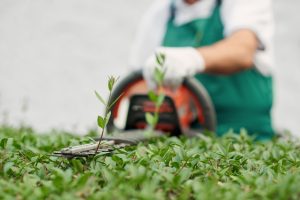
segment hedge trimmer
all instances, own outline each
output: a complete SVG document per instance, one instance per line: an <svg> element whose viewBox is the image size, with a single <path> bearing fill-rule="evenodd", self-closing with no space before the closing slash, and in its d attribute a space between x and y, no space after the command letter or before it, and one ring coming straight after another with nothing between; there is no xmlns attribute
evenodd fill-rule
<svg viewBox="0 0 300 200"><path fill-rule="evenodd" d="M148 90L141 71L137 71L132 73L126 77L114 88L117 79L111 77L108 83L110 94L107 104L102 97L96 92L97 97L105 106L105 112L104 116L98 116L98 125L102 130L101 137L96 139L94 143L64 148L60 151L53 153L57 156L70 157L76 157L91 156L103 152L110 152L116 149L136 144L149 139L149 137L155 137L167 134L171 136L178 136L182 134L189 136L194 136L206 130L211 131L215 131L216 125L216 119L213 105L207 92L201 84L194 78L190 77L185 79L180 87L174 91L163 87L164 71L163 72L164 59L164 55L157 55L157 60L158 66L155 70L154 77L158 85L157 90L148 92ZM114 133L112 137L103 136L105 128L108 133Z"/></svg>
<svg viewBox="0 0 300 200"><path fill-rule="evenodd" d="M147 91L147 87L140 70L132 73L128 76L121 80L113 91L111 95L110 101L117 100L110 109L110 115L105 127L107 133L113 133L113 136L101 138L101 144L96 152L99 138L95 139L94 143L64 148L53 155L67 157L78 157L91 156L103 152L110 152L116 149L136 144L140 142L148 140L149 136L145 133L148 125L146 113L158 113L158 120L150 137L154 137L167 134L170 136L177 136L181 135L194 136L206 130L211 131L215 131L216 125L216 117L213 105L207 92L203 86L193 77L186 78L181 86L175 91L171 91L165 88L160 88L160 92L165 96L158 110L156 109L155 104L151 100Z"/></svg>

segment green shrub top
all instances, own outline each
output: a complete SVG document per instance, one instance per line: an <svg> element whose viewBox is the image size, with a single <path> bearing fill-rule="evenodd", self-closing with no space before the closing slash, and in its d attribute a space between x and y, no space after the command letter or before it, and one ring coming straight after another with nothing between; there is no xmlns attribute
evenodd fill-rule
<svg viewBox="0 0 300 200"><path fill-rule="evenodd" d="M269 142L255 142L244 133L240 135L229 134L222 138L216 138L212 136L202 136L190 139L184 138L162 138L153 140L148 143L124 149L116 150L113 154L99 155L92 158L67 159L48 156L54 151L70 145L75 145L88 142L88 137L80 138L67 133L53 133L45 135L37 135L30 129L23 128L17 129L2 126L0 130L0 199L135 199L266 199L300 199L300 147L294 141L276 139Z"/></svg>

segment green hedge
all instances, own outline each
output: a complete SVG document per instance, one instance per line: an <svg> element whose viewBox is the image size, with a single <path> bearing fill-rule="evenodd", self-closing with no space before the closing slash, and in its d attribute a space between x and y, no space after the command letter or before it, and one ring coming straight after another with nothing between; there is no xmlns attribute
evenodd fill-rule
<svg viewBox="0 0 300 200"><path fill-rule="evenodd" d="M37 135L31 129L25 128L16 129L3 126L0 130L0 199L140 199L222 199L300 199L300 147L295 142L277 139L269 142L255 142L244 133L240 135L229 134L222 138L216 138L212 136L203 136L191 139L183 138L162 138L151 141L147 144L141 144L137 146L119 150L111 155L98 155L94 158L68 159L58 158L49 156L54 150L58 150L69 145L74 145L87 142L89 138L80 138L67 133L53 133L45 135Z"/></svg>

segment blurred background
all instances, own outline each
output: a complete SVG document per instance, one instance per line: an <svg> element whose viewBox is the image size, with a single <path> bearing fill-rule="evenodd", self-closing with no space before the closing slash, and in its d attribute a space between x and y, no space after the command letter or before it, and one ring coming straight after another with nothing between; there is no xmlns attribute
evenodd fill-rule
<svg viewBox="0 0 300 200"><path fill-rule="evenodd" d="M84 134L86 130L96 127L96 116L103 111L101 103L95 98L94 89L103 95L107 94L106 83L108 75L123 76L129 72L127 67L129 51L139 20L153 0L119 0L101 1L93 0L87 1L75 0L0 0L0 123L15 125L27 125L31 126L40 132L47 132L52 129L66 130L79 134ZM275 76L276 91L275 96L274 123L277 128L290 130L292 134L300 136L300 127L299 123L300 115L300 27L299 0L274 0L274 7L276 26L276 67Z"/></svg>

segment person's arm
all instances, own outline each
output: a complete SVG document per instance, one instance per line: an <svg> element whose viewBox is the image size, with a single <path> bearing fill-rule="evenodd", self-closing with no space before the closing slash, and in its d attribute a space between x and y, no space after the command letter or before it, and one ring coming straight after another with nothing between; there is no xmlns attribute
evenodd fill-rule
<svg viewBox="0 0 300 200"><path fill-rule="evenodd" d="M178 87L182 82L184 77L193 76L197 73L226 74L231 74L248 69L254 66L257 70L263 74L267 74L271 71L272 57L271 59L272 45L271 43L273 22L272 13L272 0L223 0L221 8L221 16L224 27L224 39L212 45L196 49L192 47L158 47L152 55L147 60L143 68L143 74L148 85L155 85L154 75L156 64L155 53L161 53L165 55L165 61L164 66L166 70L164 85L173 88Z"/></svg>
<svg viewBox="0 0 300 200"><path fill-rule="evenodd" d="M156 50L156 53L160 53L164 54L166 59L164 66L166 70L164 85L173 88L177 88L182 83L183 77L192 76L197 73L210 73L214 74L227 75L251 68L254 64L254 57L259 45L256 35L250 29L240 29L232 34L228 37L212 45L200 48L184 47L174 48L170 47L161 47ZM154 53L147 61L143 70L144 77L147 83L150 88L155 88L156 84L154 80L154 73L156 65L156 59Z"/></svg>
<svg viewBox="0 0 300 200"><path fill-rule="evenodd" d="M255 53L258 47L258 41L255 34L251 31L246 29L242 29L235 32L230 36L210 46L204 47L197 49L203 57L205 65L204 72L218 74L230 74L253 67Z"/></svg>

